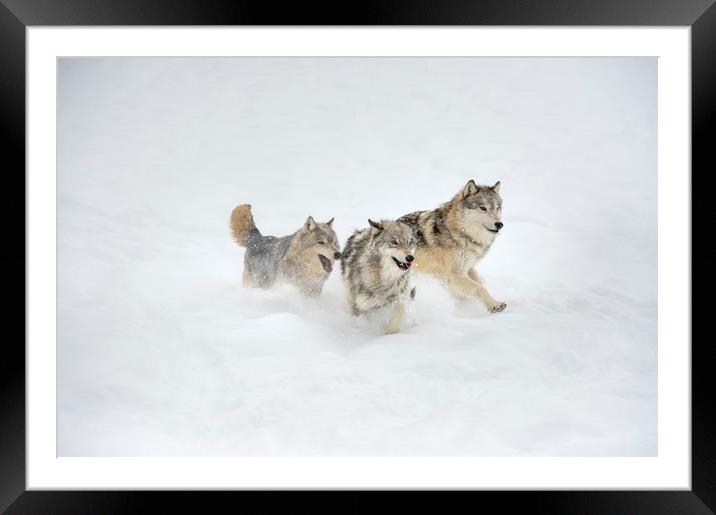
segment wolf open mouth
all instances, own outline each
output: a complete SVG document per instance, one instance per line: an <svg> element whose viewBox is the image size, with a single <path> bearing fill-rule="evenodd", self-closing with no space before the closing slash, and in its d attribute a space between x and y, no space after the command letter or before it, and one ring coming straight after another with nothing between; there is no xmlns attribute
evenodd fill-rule
<svg viewBox="0 0 716 515"><path fill-rule="evenodd" d="M399 260L393 257L394 258L392 258L398 267L402 270L407 270L410 268L411 264L411 263L399 261Z"/></svg>
<svg viewBox="0 0 716 515"><path fill-rule="evenodd" d="M329 274L332 270L332 262L325 256L321 254L318 254L318 257L324 270Z"/></svg>

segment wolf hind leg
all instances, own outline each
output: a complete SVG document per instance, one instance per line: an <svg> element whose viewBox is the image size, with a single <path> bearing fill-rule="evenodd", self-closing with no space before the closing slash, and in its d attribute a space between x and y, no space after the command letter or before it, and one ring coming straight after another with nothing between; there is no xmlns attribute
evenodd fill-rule
<svg viewBox="0 0 716 515"><path fill-rule="evenodd" d="M385 330L385 334L394 334L399 332L403 324L405 317L406 311L404 303L399 302L394 305L392 313L390 319L387 324Z"/></svg>
<svg viewBox="0 0 716 515"><path fill-rule="evenodd" d="M242 282L245 287L250 287L254 286L254 283L252 275L250 271L245 267L243 271Z"/></svg>

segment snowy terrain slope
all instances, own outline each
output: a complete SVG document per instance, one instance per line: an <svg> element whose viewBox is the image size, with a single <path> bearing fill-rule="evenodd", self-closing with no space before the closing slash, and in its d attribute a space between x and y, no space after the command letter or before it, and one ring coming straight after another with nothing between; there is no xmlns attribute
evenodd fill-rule
<svg viewBox="0 0 716 515"><path fill-rule="evenodd" d="M62 456L368 455L645 456L657 453L657 250L656 59L254 59L110 59L61 59L58 86L58 454ZM309 214L321 222L333 217L341 243L370 217L393 217L446 202L470 177L482 184L502 180L505 228L478 269L495 298L508 303L505 313L489 314L475 301L456 303L436 282L419 278L410 324L402 334L384 336L376 324L349 317L338 269L333 272L320 299L306 301L288 286L265 292L241 286L243 250L232 242L228 228L229 211L238 203L249 202L263 234L286 235L297 229Z"/></svg>

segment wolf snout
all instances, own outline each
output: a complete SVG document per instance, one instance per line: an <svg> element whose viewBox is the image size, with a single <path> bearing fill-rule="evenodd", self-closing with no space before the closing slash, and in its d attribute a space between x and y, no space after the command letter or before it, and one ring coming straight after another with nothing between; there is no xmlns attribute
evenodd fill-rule
<svg viewBox="0 0 716 515"><path fill-rule="evenodd" d="M337 260L341 258L341 253L337 251L335 252L334 253L334 259Z"/></svg>
<svg viewBox="0 0 716 515"><path fill-rule="evenodd" d="M406 262L410 263L414 260L414 256L412 255L406 255L405 258Z"/></svg>
<svg viewBox="0 0 716 515"><path fill-rule="evenodd" d="M495 226L498 231L505 225L501 222L495 222Z"/></svg>

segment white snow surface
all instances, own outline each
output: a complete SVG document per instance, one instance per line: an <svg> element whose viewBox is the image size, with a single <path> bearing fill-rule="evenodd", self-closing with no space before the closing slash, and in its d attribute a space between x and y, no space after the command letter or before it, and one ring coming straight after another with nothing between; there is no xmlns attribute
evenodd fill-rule
<svg viewBox="0 0 716 515"><path fill-rule="evenodd" d="M657 205L656 60L651 58L100 58L59 60L57 208L58 252L57 389L59 456L654 456L657 452ZM477 301L456 302L434 279L416 277L417 291L408 326L401 334L385 336L376 321L351 318L337 266L319 299L307 300L287 285L268 291L242 287L243 250L229 238L228 215L237 203L251 203L258 228L265 234L289 235L310 215L323 222L333 217L341 244L370 218L394 218L418 209L432 209L453 196L472 177L481 185L502 181L505 227L478 269L494 297L507 303L506 312L489 315Z"/></svg>

